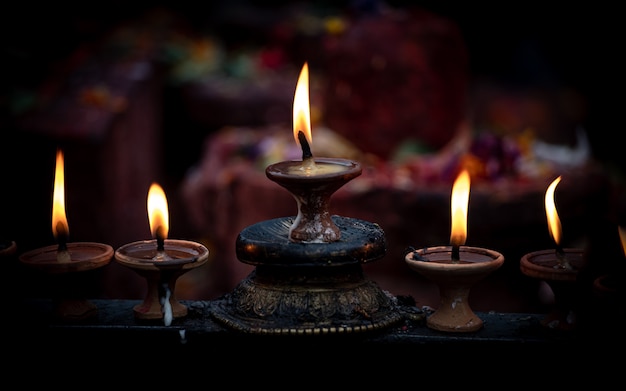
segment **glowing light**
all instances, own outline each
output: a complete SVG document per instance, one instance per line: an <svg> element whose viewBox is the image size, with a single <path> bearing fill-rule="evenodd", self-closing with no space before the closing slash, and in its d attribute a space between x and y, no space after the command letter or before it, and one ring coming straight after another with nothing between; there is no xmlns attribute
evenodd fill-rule
<svg viewBox="0 0 626 391"><path fill-rule="evenodd" d="M59 148L56 155L56 163L53 196L52 219L52 231L56 240L61 236L65 238L69 235L69 229L66 215L65 206L64 177L64 157L63 153Z"/></svg>
<svg viewBox="0 0 626 391"><path fill-rule="evenodd" d="M618 233L620 238L622 249L625 255L626 255L626 228L619 226L618 227Z"/></svg>
<svg viewBox="0 0 626 391"><path fill-rule="evenodd" d="M561 176L559 176L550 184L545 194L545 207L549 230L550 234L557 245L560 245L562 230L561 224L556 208L554 199L555 197L555 190L561 179Z"/></svg>
<svg viewBox="0 0 626 391"><path fill-rule="evenodd" d="M468 170L463 170L458 176L454 183L452 192L451 203L451 207L452 225L450 241L452 245L459 246L465 244L467 233L467 217L470 188L470 176Z"/></svg>
<svg viewBox="0 0 626 391"><path fill-rule="evenodd" d="M169 226L168 205L166 196L161 186L156 183L153 183L149 190L147 202L147 206L151 232L153 237L159 239L166 239L168 235Z"/></svg>
<svg viewBox="0 0 626 391"><path fill-rule="evenodd" d="M302 68L297 84L294 97L293 112L293 132L296 142L301 146L298 137L299 130L303 132L310 146L312 143L309 94L309 78L308 63L305 63Z"/></svg>

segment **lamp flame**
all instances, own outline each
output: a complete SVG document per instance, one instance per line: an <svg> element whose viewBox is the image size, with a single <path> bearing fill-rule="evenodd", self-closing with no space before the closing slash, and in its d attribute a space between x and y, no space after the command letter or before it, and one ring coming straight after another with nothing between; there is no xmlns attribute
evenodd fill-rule
<svg viewBox="0 0 626 391"><path fill-rule="evenodd" d="M450 241L453 246L459 246L465 244L467 233L467 217L470 188L470 176L468 171L464 169L459 174L453 185L451 200L451 208L452 224Z"/></svg>
<svg viewBox="0 0 626 391"><path fill-rule="evenodd" d="M626 256L626 228L622 227L623 226L618 226L618 233L619 235L622 248L623 251Z"/></svg>
<svg viewBox="0 0 626 391"><path fill-rule="evenodd" d="M164 240L167 238L169 227L169 223L168 208L166 196L161 186L156 183L151 184L148 194L147 205L150 227L152 236L158 240Z"/></svg>
<svg viewBox="0 0 626 391"><path fill-rule="evenodd" d="M312 143L309 94L309 78L308 63L305 62L300 73L295 92L293 108L293 132L296 142L302 147L298 134L301 130L303 132L310 146Z"/></svg>
<svg viewBox="0 0 626 391"><path fill-rule="evenodd" d="M56 163L53 196L52 219L52 231L55 238L65 240L69 234L69 229L65 209L64 175L64 156L62 150L58 149L56 156Z"/></svg>
<svg viewBox="0 0 626 391"><path fill-rule="evenodd" d="M545 207L549 230L550 234L558 247L560 244L562 231L561 224L556 208L554 199L554 195L556 187L561 180L561 176L559 176L550 184L546 192L545 197Z"/></svg>

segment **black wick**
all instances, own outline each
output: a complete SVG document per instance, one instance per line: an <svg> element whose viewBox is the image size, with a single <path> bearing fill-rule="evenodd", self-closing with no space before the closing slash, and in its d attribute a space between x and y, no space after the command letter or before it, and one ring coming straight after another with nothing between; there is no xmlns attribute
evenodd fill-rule
<svg viewBox="0 0 626 391"><path fill-rule="evenodd" d="M302 150L302 160L305 160L313 157L310 146L303 131L298 131L298 139L300 143Z"/></svg>
<svg viewBox="0 0 626 391"><path fill-rule="evenodd" d="M458 245L452 245L452 252L451 257L452 261L459 261L460 259L460 246Z"/></svg>
<svg viewBox="0 0 626 391"><path fill-rule="evenodd" d="M58 221L57 226L57 238L58 246L57 251L67 251L67 243L69 234L66 228L65 229L65 225Z"/></svg>
<svg viewBox="0 0 626 391"><path fill-rule="evenodd" d="M164 251L164 244L165 238L164 240L165 235L163 233L164 230L162 226L159 226L156 231L156 233L157 251Z"/></svg>

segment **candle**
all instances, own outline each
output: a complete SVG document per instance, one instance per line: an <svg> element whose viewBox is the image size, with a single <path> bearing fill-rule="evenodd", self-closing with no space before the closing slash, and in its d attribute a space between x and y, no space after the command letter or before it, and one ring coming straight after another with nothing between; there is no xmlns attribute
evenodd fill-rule
<svg viewBox="0 0 626 391"><path fill-rule="evenodd" d="M562 227L555 203L555 191L557 186L561 180L561 175L551 182L546 191L544 200L549 232L555 243L555 252L558 262L559 263L553 267L570 270L573 269L561 245Z"/></svg>
<svg viewBox="0 0 626 391"><path fill-rule="evenodd" d="M284 164L279 169L281 173L296 176L321 176L345 172L354 166L340 159L329 159L319 160L314 157L312 151L312 135L310 115L309 82L309 76L308 63L305 62L299 76L294 96L293 113L293 135L296 142L302 149L302 160Z"/></svg>
<svg viewBox="0 0 626 391"><path fill-rule="evenodd" d="M161 186L156 183L152 183L149 189L147 204L149 223L152 235L156 239L157 245L157 260L160 261L167 259L167 255L164 250L164 241L168 234L169 226L169 216L167 198Z"/></svg>
<svg viewBox="0 0 626 391"><path fill-rule="evenodd" d="M442 246L425 248L414 252L416 259L431 262L459 264L463 264L489 261L493 259L493 254L488 250L478 248L464 247L467 237L467 219L471 179L468 171L464 169L460 171L454 182L451 195L451 218L450 247Z"/></svg>
<svg viewBox="0 0 626 391"><path fill-rule="evenodd" d="M301 146L302 152L302 164L297 169L307 175L311 175L311 171L316 171L316 165L312 153L310 145L312 140L310 114L309 91L309 80L308 63L305 62L301 70L298 80L294 96L293 113L293 131L296 142Z"/></svg>
<svg viewBox="0 0 626 391"><path fill-rule="evenodd" d="M58 244L57 259L60 262L68 262L71 260L67 248L67 242L69 235L69 229L65 209L64 173L64 157L61 150L57 150L55 174L54 179L53 201L52 218L52 232Z"/></svg>
<svg viewBox="0 0 626 391"><path fill-rule="evenodd" d="M148 192L147 203L148 218L150 229L153 239L130 243L122 246L115 251L115 260L145 277L148 283L148 290L143 302L134 307L135 316L141 319L163 319L165 325L169 326L175 317L181 317L187 315L187 307L178 301L175 296L175 285L178 278L183 274L206 263L208 259L208 249L201 244L191 241L172 239L168 239L169 229L169 213L167 199L163 188L156 182L151 184Z"/></svg>
<svg viewBox="0 0 626 391"><path fill-rule="evenodd" d="M465 244L467 233L467 218L470 187L470 177L468 171L463 169L455 181L453 187L451 199L451 231L450 242L452 246L452 261L456 262L460 261L459 249L461 245Z"/></svg>
<svg viewBox="0 0 626 391"><path fill-rule="evenodd" d="M521 260L521 268L524 273L529 276L548 280L562 280L575 281L578 270L583 267L584 259L582 249L564 249L561 242L562 234L562 227L555 203L555 193L557 186L560 182L562 177L558 176L550 184L545 192L544 203L549 234L550 234L555 244L555 250L543 250L537 251L524 255Z"/></svg>
<svg viewBox="0 0 626 391"><path fill-rule="evenodd" d="M21 261L30 266L53 273L60 273L71 271L87 270L102 266L111 260L113 253L112 248L108 245L89 242L73 243L68 243L69 237L69 228L65 208L64 167L64 155L62 150L58 149L56 155L56 162L54 180L52 216L52 234L57 241L57 245L34 250L25 253L20 256Z"/></svg>
<svg viewBox="0 0 626 391"><path fill-rule="evenodd" d="M467 218L470 187L470 179L469 172L463 169L456 178L453 186L451 200L451 225L450 246L440 246L424 248L410 252L405 257L405 261L409 267L433 281L438 285L440 293L440 302L436 311L427 318L427 326L436 330L454 332L468 332L475 331L483 327L483 322L472 310L468 301L470 290L475 283L500 267L504 261L503 255L495 251L483 248L464 246L467 236Z"/></svg>
<svg viewBox="0 0 626 391"><path fill-rule="evenodd" d="M298 212L289 231L289 240L296 242L332 242L340 240L341 236L340 230L332 220L328 207L329 201L332 194L347 182L360 175L362 171L360 164L350 160L334 158L314 158L311 148L312 143L309 98L308 80L309 76L307 62L301 70L294 97L293 114L293 132L295 140L300 146L302 150L302 160L285 161L269 165L266 169L266 174L268 178L285 188L293 195L297 202Z"/></svg>
<svg viewBox="0 0 626 391"><path fill-rule="evenodd" d="M113 256L113 249L109 245L91 242L68 242L69 236L69 227L65 210L64 167L64 155L61 149L57 149L54 182L52 217L52 232L57 242L57 246L50 246L25 252L19 258L21 262L30 267L44 272L57 275L72 272L86 271L104 266L109 263ZM62 298L57 304L55 311L61 317L72 320L79 320L89 317L95 313L95 305L86 300Z"/></svg>
<svg viewBox="0 0 626 391"><path fill-rule="evenodd" d="M520 260L520 270L524 275L544 281L550 288L554 296L554 305L551 311L541 321L542 325L550 328L563 329L572 329L576 324L578 302L577 285L579 272L584 266L585 260L582 249L574 248L563 248L561 243L562 231L561 222L558 215L555 202L555 191L561 180L561 176L557 176L550 184L546 190L544 204L549 232L555 244L555 250L544 250L536 251L523 255Z"/></svg>

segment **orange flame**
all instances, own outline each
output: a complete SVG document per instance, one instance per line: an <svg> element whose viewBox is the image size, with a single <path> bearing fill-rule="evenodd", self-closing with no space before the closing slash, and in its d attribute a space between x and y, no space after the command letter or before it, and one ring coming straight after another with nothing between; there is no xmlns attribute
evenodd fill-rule
<svg viewBox="0 0 626 391"><path fill-rule="evenodd" d="M148 193L147 206L151 232L153 237L159 239L166 239L168 234L169 226L168 206L166 196L161 186L156 183L152 183Z"/></svg>
<svg viewBox="0 0 626 391"><path fill-rule="evenodd" d="M53 197L52 220L52 232L56 240L61 235L67 237L69 234L69 229L65 209L64 175L64 156L62 151L58 148L56 156L56 163L54 184Z"/></svg>
<svg viewBox="0 0 626 391"><path fill-rule="evenodd" d="M305 135L309 145L312 145L311 125L310 114L309 91L309 78L308 63L305 62L302 68L297 84L294 97L293 112L293 133L296 141L300 146L300 142L298 138L298 132L302 131Z"/></svg>
<svg viewBox="0 0 626 391"><path fill-rule="evenodd" d="M465 244L467 233L467 217L470 187L470 176L468 171L465 169L460 172L454 183L452 192L451 203L452 227L450 241L452 245L459 246Z"/></svg>
<svg viewBox="0 0 626 391"><path fill-rule="evenodd" d="M626 256L626 228L619 226L618 227L618 233L619 235L622 248L623 251Z"/></svg>
<svg viewBox="0 0 626 391"><path fill-rule="evenodd" d="M561 180L561 176L559 176L550 184L546 192L545 197L545 207L548 224L549 231L556 244L559 245L560 243L562 231L561 224L556 208L554 199L556 195L554 195L556 187Z"/></svg>

